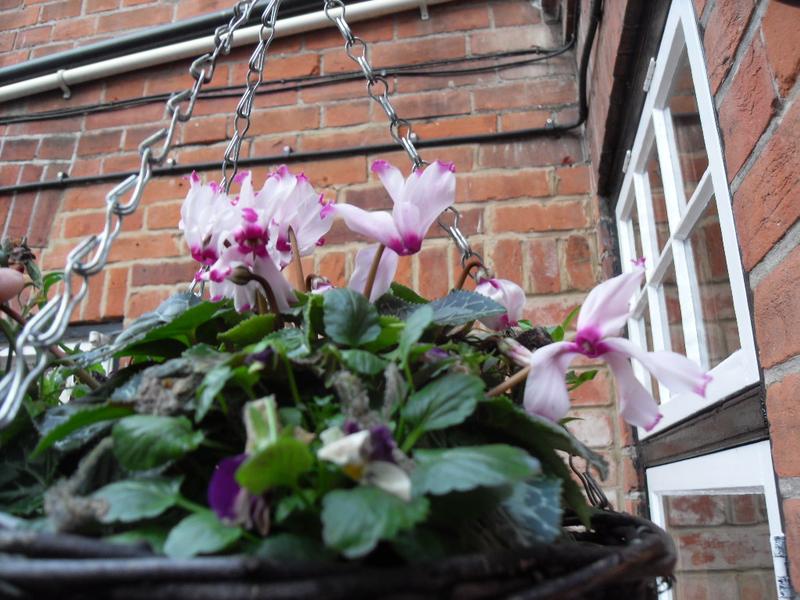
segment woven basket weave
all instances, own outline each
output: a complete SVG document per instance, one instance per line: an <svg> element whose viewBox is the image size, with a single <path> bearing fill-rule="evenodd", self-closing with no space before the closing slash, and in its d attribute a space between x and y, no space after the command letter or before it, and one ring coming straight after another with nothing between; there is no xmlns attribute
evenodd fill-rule
<svg viewBox="0 0 800 600"><path fill-rule="evenodd" d="M651 522L620 513L600 511L593 517L591 531L570 530L572 540L534 547L523 551L461 556L435 562L395 567L378 567L353 564L288 564L251 557L231 556L174 560L150 554L147 550L132 546L119 546L76 536L21 533L17 531L0 531L0 596L22 598L96 598L158 600L323 599L384 598L396 600L505 598L523 600L562 600L570 598L630 600L652 598L658 578L670 579L676 558L674 545L667 534Z"/></svg>

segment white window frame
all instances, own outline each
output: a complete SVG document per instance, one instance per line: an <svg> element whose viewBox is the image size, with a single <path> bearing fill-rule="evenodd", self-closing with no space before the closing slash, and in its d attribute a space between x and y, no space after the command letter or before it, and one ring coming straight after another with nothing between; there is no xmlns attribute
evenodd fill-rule
<svg viewBox="0 0 800 600"><path fill-rule="evenodd" d="M770 442L764 441L648 469L646 473L651 520L664 529L666 525L665 514L665 497L680 495L757 494L764 494L768 521L776 586L778 598L782 598L781 591L788 583L785 558L777 548L776 539L783 536L778 498L771 456ZM672 590L665 590L659 596L660 600L673 600Z"/></svg>
<svg viewBox="0 0 800 600"><path fill-rule="evenodd" d="M740 343L740 347L709 372L713 378L707 389L705 398L689 393L672 395L664 386L659 386L663 419L650 431L639 428L639 438L643 439L667 428L695 413L759 381L760 376L750 315L723 156L701 42L691 0L673 0L656 61L650 88L645 100L616 210L623 271L630 271L632 259L637 258L632 215L635 207L638 216L642 248L646 258L646 283L634 302L632 316L628 323L630 339L647 348L643 311L649 310L653 350L670 350L670 335L663 290L659 287L672 264L675 269L687 356L700 364L707 364L707 349L690 236L694 226L710 202L716 202ZM690 198L685 195L672 119L668 103L672 83L684 49L689 60L708 163L708 167ZM658 250L647 172L647 164L654 144L657 149L671 234L662 251ZM652 391L650 376L634 360L634 370L644 386Z"/></svg>

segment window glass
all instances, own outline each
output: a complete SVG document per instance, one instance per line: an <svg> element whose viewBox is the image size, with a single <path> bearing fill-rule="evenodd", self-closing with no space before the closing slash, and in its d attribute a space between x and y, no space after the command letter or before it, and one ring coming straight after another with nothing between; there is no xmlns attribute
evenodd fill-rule
<svg viewBox="0 0 800 600"><path fill-rule="evenodd" d="M646 167L651 197L649 200L652 208L655 225L657 248L660 254L669 239L670 235L661 169L658 157L658 152L655 143L650 151Z"/></svg>
<svg viewBox="0 0 800 600"><path fill-rule="evenodd" d="M700 117L687 53L685 46L682 51L669 96L668 105L670 110L686 200L690 199L708 165L708 156L703 138Z"/></svg>
<svg viewBox="0 0 800 600"><path fill-rule="evenodd" d="M637 208L634 202L631 214L630 220L632 228L634 241L635 257L640 258L644 256L642 244L640 222Z"/></svg>
<svg viewBox="0 0 800 600"><path fill-rule="evenodd" d="M738 328L734 309L730 281L726 263L721 230L715 201L712 199L693 228L690 240L694 261L694 267L698 283L703 325L705 329L709 369L716 366L740 347Z"/></svg>
<svg viewBox="0 0 800 600"><path fill-rule="evenodd" d="M777 599L765 498L763 493L735 494L718 493L713 495L691 494L664 496L664 512L667 530L674 539L678 555L672 600L757 598L761 600Z"/></svg>
<svg viewBox="0 0 800 600"><path fill-rule="evenodd" d="M646 347L649 352L654 350L651 319L649 309L645 308L643 319L644 328L646 340ZM650 381L650 390L654 398L658 404L661 404L661 399L658 381L651 375L649 375L649 371L643 370L647 375Z"/></svg>
<svg viewBox="0 0 800 600"><path fill-rule="evenodd" d="M685 340L683 331L682 314L680 306L679 292L675 272L674 263L670 262L660 287L665 303L670 342L670 349L675 352L685 354Z"/></svg>

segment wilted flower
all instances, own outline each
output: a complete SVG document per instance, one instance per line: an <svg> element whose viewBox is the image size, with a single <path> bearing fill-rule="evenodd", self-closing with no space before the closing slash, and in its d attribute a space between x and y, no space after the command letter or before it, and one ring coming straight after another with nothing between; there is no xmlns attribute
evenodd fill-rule
<svg viewBox="0 0 800 600"><path fill-rule="evenodd" d="M396 444L388 427L381 425L360 431L355 423L347 422L344 430L337 428L330 428L319 435L324 445L316 452L319 458L342 467L343 472L356 481L377 487L406 501L411 499L411 482L407 473L395 463L393 456Z"/></svg>
<svg viewBox="0 0 800 600"><path fill-rule="evenodd" d="M374 302L389 290L397 269L399 257L394 251L386 248L381 256L369 300ZM374 245L361 249L357 254L355 260L355 268L348 285L349 288L359 292L364 292L368 277L378 246Z"/></svg>
<svg viewBox="0 0 800 600"><path fill-rule="evenodd" d="M525 294L521 287L509 280L493 278L480 278L474 291L490 298L506 308L506 313L497 317L486 317L480 320L487 327L496 331L507 329L517 325L522 316L525 300Z"/></svg>
<svg viewBox="0 0 800 600"><path fill-rule="evenodd" d="M399 170L383 160L373 162L372 169L379 177L394 203L391 213L381 211L369 212L352 205L337 204L334 209L345 221L350 229L381 243L399 255L410 255L419 251L423 240L436 218L455 201L454 164L436 161L421 171L414 171L406 180Z"/></svg>
<svg viewBox="0 0 800 600"><path fill-rule="evenodd" d="M689 392L703 396L712 377L687 357L669 351L647 352L625 338L616 337L629 318L629 302L639 287L644 274L643 261L636 261L633 270L603 282L589 293L578 316L576 336L573 341L549 344L531 353L519 345L512 347L517 361L526 351L531 369L527 379L524 397L524 407L530 412L556 421L566 416L570 405L565 382L565 372L572 360L580 355L590 358L601 358L609 365L617 382L621 416L630 424L652 430L661 418L658 406L652 396L636 379L629 360L634 358L664 385L674 392Z"/></svg>

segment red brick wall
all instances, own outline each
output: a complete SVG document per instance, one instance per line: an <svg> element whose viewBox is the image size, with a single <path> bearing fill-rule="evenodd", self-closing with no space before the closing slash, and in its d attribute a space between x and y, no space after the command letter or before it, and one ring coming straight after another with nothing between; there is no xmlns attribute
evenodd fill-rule
<svg viewBox="0 0 800 600"><path fill-rule="evenodd" d="M577 133L509 143L485 143L426 150L422 156L456 162L458 203L473 243L500 276L518 280L528 292L527 316L539 323L559 323L601 276L597 260L605 251L597 239L598 208L591 194L590 171L581 134ZM400 115L411 119L421 139L513 130L574 121L577 114L576 64L573 52L536 65L488 74L441 78L400 78L392 81L393 100ZM417 10L352 26L356 32L374 45L372 57L376 67L541 45L551 47L562 44L560 23L546 21L528 0L461 0L430 9L431 21L423 22ZM75 316L84 321L137 316L189 281L195 270L175 226L187 184L181 177L158 177L150 183L139 212L128 218L111 254L110 267L92 280L89 295ZM77 177L130 169L138 164L137 144L164 123L162 103L135 108L60 120L0 126L0 186L54 178L59 170ZM287 145L298 151L391 142L382 111L367 100L364 85L360 82L259 96L244 156L274 155ZM46 269L62 268L66 253L85 235L100 230L105 186L68 186L63 190L0 196L0 219L8 236L28 235L40 249ZM58 91L0 106L0 114L16 114L179 90L189 86L188 61L75 87L71 101L62 100ZM630 462L622 463L624 430L615 416L610 378L602 370L596 380L575 393L576 432L611 460L612 474L604 484L617 505L623 505L623 473L633 473ZM158 2L85 0L74 15L46 25L51 40L64 28L83 28L103 38L107 22L141 24L140 18L162 22L221 7L228 2ZM265 72L268 79L352 70L344 56L338 31L327 30L275 41ZM329 197L371 208L387 207L388 197L367 167L376 156L356 156L295 166ZM236 99L199 101L193 120L178 133L177 163L220 160L231 129ZM421 254L402 259L398 279L431 296L445 293L459 273L455 247L435 228ZM28 18L27 28L8 27L0 36L11 50L0 58L11 64L45 51L45 44L22 49L18 39L45 19L43 11L68 2L43 3L0 0L0 27ZM343 283L352 272L354 255L364 242L338 224L308 267ZM241 84L250 48L237 50L218 68L213 85ZM397 151L385 157L407 170L407 158ZM254 168L256 180L262 179L271 167ZM201 174L209 178L219 178L218 169Z"/></svg>
<svg viewBox="0 0 800 600"><path fill-rule="evenodd" d="M800 70L800 46L797 42L797 28L800 23L800 5L780 1L698 0L694 1L701 25L711 86L715 97L740 247L751 290L756 339L767 390L767 403L775 468L783 498L784 528L788 538L793 586L800 591L800 447L797 433L800 427L800 288L800 223L800 109L798 77Z"/></svg>

